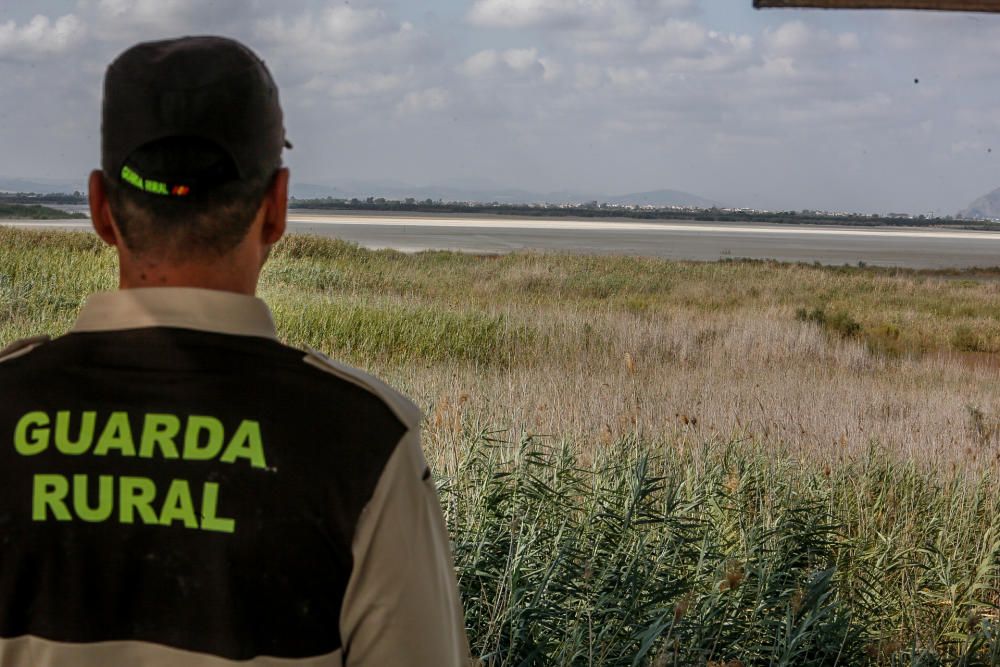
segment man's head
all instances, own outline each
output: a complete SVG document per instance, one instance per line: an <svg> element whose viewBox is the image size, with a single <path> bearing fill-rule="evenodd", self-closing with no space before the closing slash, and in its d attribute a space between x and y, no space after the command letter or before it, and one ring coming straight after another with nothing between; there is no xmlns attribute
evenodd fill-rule
<svg viewBox="0 0 1000 667"><path fill-rule="evenodd" d="M183 284L251 291L269 248L284 233L287 196L287 170L281 168L281 152L286 143L277 89L264 63L241 43L218 37L192 37L135 45L110 64L105 79L102 125L102 170L91 175L90 196L93 224L101 237L119 248L123 286Z"/></svg>

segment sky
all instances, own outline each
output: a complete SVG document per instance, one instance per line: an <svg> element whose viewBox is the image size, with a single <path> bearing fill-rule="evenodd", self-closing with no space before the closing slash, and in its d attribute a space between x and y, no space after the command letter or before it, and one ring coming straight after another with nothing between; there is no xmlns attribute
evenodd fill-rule
<svg viewBox="0 0 1000 667"><path fill-rule="evenodd" d="M278 83L289 137L296 147L285 155L295 181L333 186L360 182L615 195L662 189L683 190L730 205L779 209L952 214L1000 185L1000 15L923 12L754 10L749 0L251 0L0 0L0 176L80 180L99 163L100 86L107 63L134 42L192 34L222 34L243 40L266 61Z"/></svg>

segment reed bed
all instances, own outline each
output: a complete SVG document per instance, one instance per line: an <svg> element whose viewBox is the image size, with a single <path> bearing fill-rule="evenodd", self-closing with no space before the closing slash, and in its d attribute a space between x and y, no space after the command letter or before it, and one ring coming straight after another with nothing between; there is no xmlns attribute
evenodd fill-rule
<svg viewBox="0 0 1000 667"><path fill-rule="evenodd" d="M530 438L511 443L503 434L469 427L457 467L441 478L440 489L454 544L473 645L485 664L636 665L986 665L1000 662L996 580L1000 543L1000 503L993 478L956 477L947 482L872 448L866 455L836 469L809 470L780 457L760 442L710 442L697 449L678 449L675 443L621 440L585 464L571 445Z"/></svg>
<svg viewBox="0 0 1000 667"><path fill-rule="evenodd" d="M926 272L748 262L690 263L624 258L518 253L501 257L363 250L350 244L298 236L279 244L263 277L261 295L272 305L281 334L289 343L312 346L384 376L410 393L425 411L424 444L454 541L456 562L474 653L487 665L1000 665L998 567L1000 563L1000 362L1000 271ZM115 257L91 235L0 230L0 343L34 333L60 334L69 327L86 293L114 286Z"/></svg>

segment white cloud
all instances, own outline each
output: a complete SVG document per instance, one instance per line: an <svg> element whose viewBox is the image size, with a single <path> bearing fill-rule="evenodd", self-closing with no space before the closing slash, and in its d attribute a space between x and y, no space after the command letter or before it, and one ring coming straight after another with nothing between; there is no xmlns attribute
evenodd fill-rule
<svg viewBox="0 0 1000 667"><path fill-rule="evenodd" d="M474 25L498 28L535 28L544 27L567 28L588 26L614 32L627 25L631 27L638 23L661 20L669 16L689 13L694 7L694 0L476 0L466 17Z"/></svg>
<svg viewBox="0 0 1000 667"><path fill-rule="evenodd" d="M415 47L420 38L411 23L395 20L383 10L375 8L356 8L346 5L338 5L321 11L318 15L311 12L290 16L279 12L257 20L254 29L256 40L297 63L303 69L334 71L352 68L354 58L370 58L375 60L405 62L405 52Z"/></svg>
<svg viewBox="0 0 1000 667"><path fill-rule="evenodd" d="M974 107L967 107L958 110L956 114L956 122L966 131L971 131L981 133L985 132L989 134L1000 134L1000 109L996 105L984 108Z"/></svg>
<svg viewBox="0 0 1000 667"><path fill-rule="evenodd" d="M436 112L444 110L451 104L451 95L445 88L434 87L418 91L413 91L405 95L403 99L397 106L397 112L402 115L416 115L427 112Z"/></svg>
<svg viewBox="0 0 1000 667"><path fill-rule="evenodd" d="M764 48L772 55L779 55L803 57L828 55L832 51L852 51L860 48L860 39L856 33L835 33L829 30L817 29L800 20L786 22L775 29L765 29L762 40Z"/></svg>
<svg viewBox="0 0 1000 667"><path fill-rule="evenodd" d="M664 52L693 53L705 48L708 39L708 32L703 26L696 22L672 19L653 27L640 45L640 51L657 53Z"/></svg>
<svg viewBox="0 0 1000 667"><path fill-rule="evenodd" d="M573 24L583 19L586 12L592 9L601 0L477 0L468 14L469 21L476 25L490 27L521 28Z"/></svg>
<svg viewBox="0 0 1000 667"><path fill-rule="evenodd" d="M538 50L530 47L525 49L513 49L505 51L502 56L504 62L512 69L516 71L526 71L539 66L538 55Z"/></svg>
<svg viewBox="0 0 1000 667"><path fill-rule="evenodd" d="M377 73L369 75L362 75L346 79L333 79L326 88L327 92L333 97L342 100L353 98L377 96L396 91L402 86L404 78L397 74L385 74Z"/></svg>
<svg viewBox="0 0 1000 667"><path fill-rule="evenodd" d="M433 87L427 83L428 66L434 47L425 34L408 21L400 20L379 7L339 4L317 11L306 10L296 13L268 8L268 15L256 18L252 25L252 43L260 47L281 86L283 99L294 99L309 107L322 108L324 104L348 105L350 113L358 113L369 104L378 104L380 113L388 102L388 111L392 111L391 97L398 99L413 91Z"/></svg>
<svg viewBox="0 0 1000 667"><path fill-rule="evenodd" d="M585 63L580 63L575 66L574 71L574 87L578 90L588 91L598 88L604 80L605 73L602 68L597 65Z"/></svg>
<svg viewBox="0 0 1000 667"><path fill-rule="evenodd" d="M765 30L764 44L770 51L780 53L797 53L808 47L811 43L812 31L803 21L789 21L772 30Z"/></svg>
<svg viewBox="0 0 1000 667"><path fill-rule="evenodd" d="M545 80L551 80L558 76L559 68L557 64L548 59L540 58L537 48L525 48L523 49L510 49L501 51L489 49L478 52L469 57L457 69L466 76L473 79L502 74L515 75L523 77L536 77Z"/></svg>
<svg viewBox="0 0 1000 667"><path fill-rule="evenodd" d="M847 123L885 120L891 118L891 114L893 102L892 98L884 93L876 93L864 97L853 99L805 101L801 104L777 109L777 119L782 123L805 124L811 129L825 126L829 127L831 123Z"/></svg>
<svg viewBox="0 0 1000 667"><path fill-rule="evenodd" d="M394 32L399 29L408 30L411 26L407 23L399 23L391 19L385 11L380 9L357 9L345 4L332 7L325 10L321 16L322 25L329 36L347 39L368 38Z"/></svg>
<svg viewBox="0 0 1000 667"><path fill-rule="evenodd" d="M859 36L855 33L841 33L836 36L836 43L839 48L846 51L856 50L856 49L860 48L860 41Z"/></svg>
<svg viewBox="0 0 1000 667"><path fill-rule="evenodd" d="M978 141L960 140L952 143L950 147L951 153L955 155L986 154L988 149L992 153L992 147L988 147L983 141Z"/></svg>
<svg viewBox="0 0 1000 667"><path fill-rule="evenodd" d="M277 44L282 44L288 47L317 47L340 50L355 44L381 38L412 29L412 25L394 20L383 10L375 8L357 8L344 4L326 8L318 12L308 11L297 13L275 11L255 20L255 33L258 38Z"/></svg>
<svg viewBox="0 0 1000 667"><path fill-rule="evenodd" d="M724 74L728 72L747 71L762 59L753 36L742 34L728 34L702 28L695 23L683 28L672 28L679 36L662 45L655 43L665 35L654 28L651 32L652 39L640 45L639 56L645 57L648 62L661 64L664 73L707 76Z"/></svg>
<svg viewBox="0 0 1000 667"><path fill-rule="evenodd" d="M754 82L759 83L783 83L784 81L793 79L799 76L800 71L796 64L794 59L789 57L766 57L761 64L751 68L748 72Z"/></svg>
<svg viewBox="0 0 1000 667"><path fill-rule="evenodd" d="M37 15L25 24L20 26L13 21L0 23L0 60L35 61L63 54L78 46L83 42L86 30L82 21L75 14L67 14L53 21L46 16Z"/></svg>
<svg viewBox="0 0 1000 667"><path fill-rule="evenodd" d="M644 85L650 81L650 74L648 70L642 67L612 67L605 70L609 80L613 85L630 89L634 89Z"/></svg>
<svg viewBox="0 0 1000 667"><path fill-rule="evenodd" d="M564 69L562 64L550 58L541 57L537 60L543 69L543 79L547 82L553 82L559 79L562 75Z"/></svg>
<svg viewBox="0 0 1000 667"><path fill-rule="evenodd" d="M926 79L936 76L953 81L958 80L985 79L990 87L1000 72L1000 26L992 16L975 17L959 15L941 15L923 16L918 13L914 15L894 15L887 20L882 40L895 51L891 56L905 59L921 70L913 72L915 76L922 74Z"/></svg>
<svg viewBox="0 0 1000 667"><path fill-rule="evenodd" d="M100 38L109 41L132 42L143 40L160 39L186 34L205 33L205 26L213 26L212 32L230 33L245 22L253 7L241 0L213 0L209 2L193 2L189 0L80 0L78 4L80 13L91 18L92 27Z"/></svg>
<svg viewBox="0 0 1000 667"><path fill-rule="evenodd" d="M491 49L478 52L467 58L463 64L459 68L462 73L469 77L476 78L480 77L493 71L499 62L499 55L496 50Z"/></svg>

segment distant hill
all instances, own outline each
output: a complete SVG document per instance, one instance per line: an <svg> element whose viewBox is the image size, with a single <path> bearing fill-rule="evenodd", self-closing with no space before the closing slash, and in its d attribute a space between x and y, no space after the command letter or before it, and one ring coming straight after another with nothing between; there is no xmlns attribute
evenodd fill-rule
<svg viewBox="0 0 1000 667"><path fill-rule="evenodd" d="M605 201L610 204L663 207L676 206L694 208L710 208L721 205L717 202L685 192L665 189L655 191L630 194L607 198Z"/></svg>
<svg viewBox="0 0 1000 667"><path fill-rule="evenodd" d="M1000 219L1000 188L999 188L977 199L967 208L958 213L957 217L965 219L992 220Z"/></svg>
<svg viewBox="0 0 1000 667"><path fill-rule="evenodd" d="M331 197L342 199L376 197L400 200L411 198L421 201L428 199L436 201L514 204L582 204L594 201L611 204L664 207L672 206L710 208L721 204L690 193L668 189L621 195L566 191L541 193L518 189L495 189L468 187L438 186L413 186L397 183L357 182L341 184L335 187L309 183L297 183L293 181L291 189L293 198L308 199Z"/></svg>
<svg viewBox="0 0 1000 667"><path fill-rule="evenodd" d="M71 193L75 191L86 192L86 179L82 178L77 181L65 179L31 179L0 177L0 192L21 193L38 193L42 194L63 193Z"/></svg>

